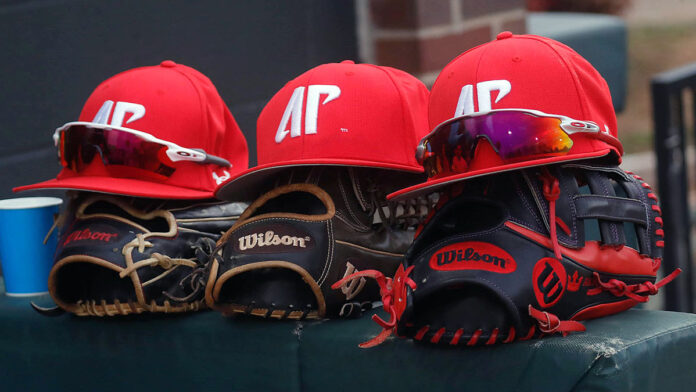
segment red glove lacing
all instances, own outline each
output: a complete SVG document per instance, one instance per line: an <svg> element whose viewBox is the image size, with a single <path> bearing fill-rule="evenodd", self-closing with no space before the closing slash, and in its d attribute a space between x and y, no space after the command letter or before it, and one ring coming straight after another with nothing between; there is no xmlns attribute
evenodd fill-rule
<svg viewBox="0 0 696 392"><path fill-rule="evenodd" d="M556 227L557 223L556 214L556 202L560 195L560 188L558 179L553 176L548 170L545 170L541 178L543 182L543 193L549 204L549 229L555 257L560 261L562 259L562 255L560 245L558 241Z"/></svg>
<svg viewBox="0 0 696 392"><path fill-rule="evenodd" d="M380 344L386 340L392 333L396 326L398 318L395 301L402 301L406 298L395 298L399 294L395 292L404 284L408 285L412 290L416 290L416 283L408 276L415 267L410 265L402 276L396 276L397 281L393 283L393 279L385 276L382 272L375 270L369 270L359 271L345 277L335 283L330 287L336 290L348 282L362 277L366 277L374 279L380 287L380 294L382 298L383 306L384 310L390 315L389 321L385 321L376 314L372 314L372 319L383 328L380 334L369 340L360 344L359 347L364 348L372 347ZM403 284L400 280L403 279Z"/></svg>
<svg viewBox="0 0 696 392"><path fill-rule="evenodd" d="M604 291L608 291L618 297L624 296L643 303L649 301L649 295L653 295L657 294L659 289L673 280L683 271L678 268L676 270L656 283L648 281L642 283L629 285L622 281L615 279L610 279L604 283L597 272L593 273L594 282L598 286L587 291L587 295L597 295Z"/></svg>

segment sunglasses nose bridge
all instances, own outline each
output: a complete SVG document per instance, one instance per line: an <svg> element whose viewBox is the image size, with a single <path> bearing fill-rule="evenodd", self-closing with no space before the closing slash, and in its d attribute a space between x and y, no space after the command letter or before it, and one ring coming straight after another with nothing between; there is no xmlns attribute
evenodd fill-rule
<svg viewBox="0 0 696 392"><path fill-rule="evenodd" d="M95 145L93 144L89 146L93 147L92 148L94 152L95 151L98 153L102 162L105 166L109 163L107 161L105 158L104 153L102 149L99 145ZM94 158L94 153L93 151L90 161L85 163L90 163Z"/></svg>

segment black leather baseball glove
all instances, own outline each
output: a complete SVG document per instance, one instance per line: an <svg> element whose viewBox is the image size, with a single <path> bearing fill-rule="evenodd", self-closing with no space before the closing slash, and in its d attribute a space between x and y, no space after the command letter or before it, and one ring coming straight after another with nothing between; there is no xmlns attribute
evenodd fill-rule
<svg viewBox="0 0 696 392"><path fill-rule="evenodd" d="M55 257L55 263L50 273L48 285L50 294L60 309L81 316L109 316L148 312L161 312L166 313L194 311L206 307L203 296L205 280L204 268L215 242L235 221L247 204L212 201L168 201L110 196L80 191L62 216L63 222ZM54 314L59 312L34 307L41 311Z"/></svg>
<svg viewBox="0 0 696 392"><path fill-rule="evenodd" d="M529 339L551 334L586 330L579 321L618 313L645 301L678 274L679 269L656 284L656 275L662 258L663 233L657 197L642 179L617 167L586 163L569 163L561 165L515 171L458 183L443 194L434 214L428 220L406 254L403 265L391 279L376 271L361 271L345 278L333 286L338 287L356 279L375 278L381 287L384 309L391 316L387 322L375 315L375 319L384 329L382 333L362 346L367 347L380 343L392 333L420 341L451 345L488 345Z"/></svg>

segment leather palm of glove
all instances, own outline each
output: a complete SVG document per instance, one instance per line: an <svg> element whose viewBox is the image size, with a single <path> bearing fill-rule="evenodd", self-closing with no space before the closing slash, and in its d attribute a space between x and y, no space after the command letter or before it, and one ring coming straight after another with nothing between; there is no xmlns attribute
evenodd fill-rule
<svg viewBox="0 0 696 392"><path fill-rule="evenodd" d="M339 282L335 286L370 276L381 285L384 308L389 314L389 319L374 318L383 328L382 333L361 346L368 347L381 343L392 333L419 341L451 345L488 345L585 330L578 321L615 314L645 301L678 274L679 269L656 284L656 276L662 257L663 233L657 197L640 177L627 173L617 167L586 163L574 163L510 172L457 184L443 196L405 256L404 263L391 279L375 271L360 271Z"/></svg>
<svg viewBox="0 0 696 392"><path fill-rule="evenodd" d="M203 268L216 241L225 229L231 226L247 204L212 201L169 201L123 197L77 192L60 218L62 227L55 255L55 262L48 279L49 293L59 308L47 309L33 305L39 312L49 315L56 315L66 311L81 316L109 316L148 312L171 313L194 311L205 308L203 293L204 283Z"/></svg>
<svg viewBox="0 0 696 392"><path fill-rule="evenodd" d="M317 167L309 170L296 170L285 178L287 185L278 184L251 204L232 228L220 239L210 267L210 274L206 290L206 299L209 306L226 314L240 313L273 318L310 319L359 316L362 311L380 298L378 285L365 279L352 282L334 291L330 287L334 282L356 271L373 268L387 274L393 274L412 240L414 224L427 214L427 203L404 205L387 204L384 197L390 190L379 184L374 171L367 169Z"/></svg>

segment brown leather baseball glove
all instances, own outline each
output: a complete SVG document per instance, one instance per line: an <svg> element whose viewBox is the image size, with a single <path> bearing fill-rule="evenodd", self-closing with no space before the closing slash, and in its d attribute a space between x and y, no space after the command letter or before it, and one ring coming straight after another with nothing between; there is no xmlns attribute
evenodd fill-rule
<svg viewBox="0 0 696 392"><path fill-rule="evenodd" d="M378 285L365 279L352 281L335 290L329 289L332 283L357 271L373 269L392 276L413 238L415 224L424 217L428 210L426 199L403 204L386 203L385 195L400 185L390 178L394 174L367 169L327 167L297 170L286 177L290 184L280 184L254 201L230 230L220 239L212 261L206 291L206 299L209 306L227 314L240 313L273 318L308 319L355 316L380 298Z"/></svg>

